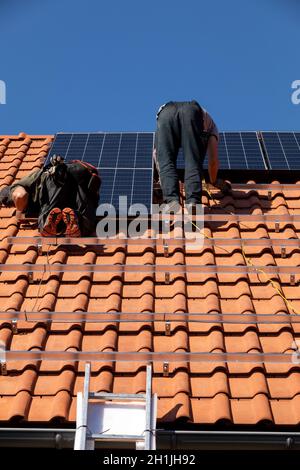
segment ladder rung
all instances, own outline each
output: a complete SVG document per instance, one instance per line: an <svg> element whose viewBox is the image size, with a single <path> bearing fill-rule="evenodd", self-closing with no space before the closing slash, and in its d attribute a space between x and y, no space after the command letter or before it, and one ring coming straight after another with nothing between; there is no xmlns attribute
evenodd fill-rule
<svg viewBox="0 0 300 470"><path fill-rule="evenodd" d="M106 441L110 441L114 440L115 441L130 442L134 442L139 441L143 442L145 439L144 437L137 435L109 435L105 436L105 434L91 434L89 437L90 439Z"/></svg>
<svg viewBox="0 0 300 470"><path fill-rule="evenodd" d="M90 392L89 394L89 398L99 398L107 400L112 400L119 399L123 401L127 401L126 400L130 401L135 400L139 401L143 401L147 398L145 394L122 394L104 393Z"/></svg>

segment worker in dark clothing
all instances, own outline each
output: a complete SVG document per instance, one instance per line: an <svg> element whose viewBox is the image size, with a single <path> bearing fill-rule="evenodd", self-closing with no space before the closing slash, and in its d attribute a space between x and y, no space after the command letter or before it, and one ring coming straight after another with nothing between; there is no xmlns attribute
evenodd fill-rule
<svg viewBox="0 0 300 470"><path fill-rule="evenodd" d="M28 216L38 216L38 227L41 235L46 236L64 235L70 237L76 237L89 234L95 230L96 222L96 211L99 201L100 178L96 169L90 165L82 162L74 161L66 164L61 157L53 156L49 165L34 172L10 186L3 189L0 193L0 203L7 206L15 206L18 211L23 212Z"/></svg>
<svg viewBox="0 0 300 470"><path fill-rule="evenodd" d="M185 190L186 204L191 204L193 205L201 203L202 177L202 172L203 162L206 154L208 151L208 168L210 181L213 185L217 183L218 161L218 147L219 135L218 130L213 120L207 112L196 101L184 102L171 102L161 106L157 114L157 128L155 140L154 157L158 168L163 196L165 202L170 205L175 203L179 203L179 182L176 167L176 161L180 147L182 147L185 159Z"/></svg>

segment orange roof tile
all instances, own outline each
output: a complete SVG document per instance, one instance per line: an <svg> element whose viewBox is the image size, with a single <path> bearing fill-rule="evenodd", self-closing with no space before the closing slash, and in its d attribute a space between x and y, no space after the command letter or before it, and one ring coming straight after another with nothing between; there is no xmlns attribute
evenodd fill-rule
<svg viewBox="0 0 300 470"><path fill-rule="evenodd" d="M116 272L96 272L34 273L31 284L25 272L3 271L0 275L0 302L2 311L22 310L27 312L27 319L20 320L15 331L9 318L0 322L0 339L8 350L48 351L186 352L264 354L277 353L288 355L294 353L295 341L300 341L300 323L291 318L294 309L300 312L299 275L292 286L288 275L272 275L273 285L261 274L215 273L208 274L184 272L184 267L193 265L244 266L245 260L240 246L205 246L197 252L186 249L181 241L169 247L169 256L164 256L163 248L150 241L148 245L128 245L121 239L119 244L106 246L102 251L90 246L69 247L65 245L49 247L48 262L59 264L78 264L115 265ZM179 420L200 425L212 424L253 425L264 423L280 426L300 425L300 364L294 363L226 362L226 358L207 362L173 362L169 364L169 376L164 376L161 362L154 363L153 391L158 394L158 418L160 423L173 423ZM76 415L76 394L83 389L84 363L71 361L14 360L7 363L7 375L0 375L0 422L74 422ZM237 191L213 202L204 191L203 202L212 213L229 210L240 214L300 214L300 192L274 188L269 201L266 190ZM29 136L22 133L17 136L0 136L0 188L28 174L42 165L53 136ZM146 383L146 364L137 358L136 362L92 362L91 391L122 393L144 392ZM205 226L204 233L209 237L231 239L277 239L299 239L300 223L282 223L276 232L274 222L225 220ZM42 255L34 244L8 245L6 237L11 236L38 236L36 228L19 224L12 209L0 208L0 263L11 264L20 263L47 264L46 248ZM265 266L291 266L300 266L300 248L287 246L285 256L281 258L281 247L245 246L245 254L255 264ZM109 313L104 322L49 323L50 312L76 312L84 318L84 311ZM170 282L166 283L163 273L122 273L122 265L178 266L183 271L170 274ZM117 321L122 317L119 312L136 313L135 318L141 322ZM226 315L239 313L236 323L226 323ZM163 314L169 314L170 332L166 334ZM258 315L256 324L244 323L249 315ZM40 311L39 321L30 320L31 311ZM154 322L149 312L158 312L162 316ZM205 314L205 322L192 321L202 318L199 313ZM262 315L271 316L268 324L262 319ZM276 315L281 316L281 323L276 322Z"/></svg>

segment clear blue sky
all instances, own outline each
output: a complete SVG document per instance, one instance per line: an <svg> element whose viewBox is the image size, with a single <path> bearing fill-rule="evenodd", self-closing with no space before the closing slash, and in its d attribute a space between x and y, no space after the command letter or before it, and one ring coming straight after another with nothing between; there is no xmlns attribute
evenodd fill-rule
<svg viewBox="0 0 300 470"><path fill-rule="evenodd" d="M164 101L197 99L213 116L221 130L300 130L300 106L291 103L291 83L300 78L299 55L300 31L300 2L296 0L151 0L0 0L0 80L5 81L7 89L7 105L0 105L0 134L14 134L24 131L31 134L46 134L61 131L86 131L153 130L155 126L155 110Z"/></svg>

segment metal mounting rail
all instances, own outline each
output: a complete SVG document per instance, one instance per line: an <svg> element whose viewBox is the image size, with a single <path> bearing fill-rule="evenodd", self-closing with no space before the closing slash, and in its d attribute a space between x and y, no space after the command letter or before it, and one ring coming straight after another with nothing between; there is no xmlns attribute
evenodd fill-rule
<svg viewBox="0 0 300 470"><path fill-rule="evenodd" d="M29 245L38 246L61 245L71 245L116 246L124 244L128 246L149 246L164 247L165 245L172 246L184 245L192 243L196 239L182 238L145 238L103 238L91 237L73 238L35 237L7 237L7 243L14 245ZM222 238L215 237L212 239L203 238L201 242L204 247L221 245L222 246L253 246L272 247L276 246L283 247L289 246L296 247L300 247L300 238L293 238L287 239L273 238Z"/></svg>
<svg viewBox="0 0 300 470"><path fill-rule="evenodd" d="M244 223L259 222L264 223L268 222L285 223L291 223L300 222L300 214L272 214L268 213L260 214L238 213L232 214L226 212L226 207L219 206L220 213L206 213L193 216L192 221L204 221L204 223L217 222L239 222ZM191 220L191 216L187 213L182 214L181 212L175 215L166 213L154 213L147 215L142 215L138 216L138 220L141 221L145 220L157 222L160 220L180 220L188 222ZM137 217L136 214L125 216L121 214L104 217L106 221L117 221L121 222L127 220L129 221L130 217Z"/></svg>
<svg viewBox="0 0 300 470"><path fill-rule="evenodd" d="M300 214L271 214L267 212L260 214L239 213L231 214L226 212L226 208L219 207L220 213L206 213L193 216L193 220L202 220L205 222L230 221L247 223L248 222L282 222L287 223L300 222ZM138 216L138 220L149 220L149 218L155 221L167 219L168 220L174 217L172 214L153 213L148 215L142 215ZM104 217L106 221L113 220L120 220L118 221L128 220L132 217L136 217L136 214L125 216L121 214ZM184 215L186 221L190 220L190 216L187 214L180 214L182 213L175 215L175 218L179 215L184 219ZM26 218L24 221L32 220L36 221L37 219Z"/></svg>
<svg viewBox="0 0 300 470"><path fill-rule="evenodd" d="M277 324L300 323L300 315L296 314L266 314L244 313L176 313L167 312L163 313L155 312L87 312L80 311L74 312L50 312L44 311L40 312L36 311L32 312L12 311L0 311L0 321L52 322L59 323L89 322L94 323L135 323L168 322L180 322L185 321L191 323L207 323L236 324Z"/></svg>
<svg viewBox="0 0 300 470"><path fill-rule="evenodd" d="M300 222L300 214L271 214L267 213L263 214L229 214L226 212L218 214L214 213L215 214L205 214L202 216L197 216L197 220L204 220L204 222L228 221L232 221L236 222L238 221L243 223L252 222Z"/></svg>
<svg viewBox="0 0 300 470"><path fill-rule="evenodd" d="M18 360L19 361L68 361L101 362L105 361L110 362L138 362L136 361L146 362L207 362L254 363L272 363L277 364L281 363L288 364L295 363L300 364L300 355L298 350L291 354L271 352L267 353L253 352L249 353L241 352L181 352L143 352L107 351L103 352L99 351L46 351L32 350L28 351L16 350L3 350L1 353L6 362Z"/></svg>
<svg viewBox="0 0 300 470"><path fill-rule="evenodd" d="M171 273L187 274L191 273L206 274L228 274L232 273L241 274L247 274L256 273L262 270L266 273L273 274L289 274L291 275L300 274L300 266L278 266L270 265L266 266L262 265L251 266L241 265L155 265L147 265L101 264L62 264L58 263L52 264L0 264L0 272L23 272L28 274L35 272L42 272L51 274L71 272L86 273L113 273L118 275L122 274L137 273L153 274L166 273L173 274Z"/></svg>
<svg viewBox="0 0 300 470"><path fill-rule="evenodd" d="M232 183L231 186L233 191L236 190L253 190L284 191L300 191L300 184L286 184L276 183L272 184L258 183L248 183L250 184L244 183L246 184L238 183Z"/></svg>

